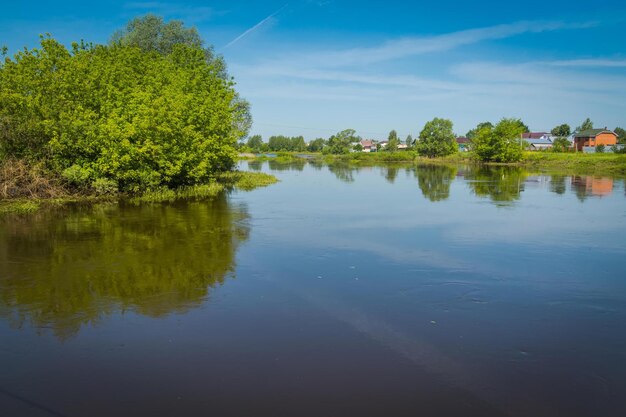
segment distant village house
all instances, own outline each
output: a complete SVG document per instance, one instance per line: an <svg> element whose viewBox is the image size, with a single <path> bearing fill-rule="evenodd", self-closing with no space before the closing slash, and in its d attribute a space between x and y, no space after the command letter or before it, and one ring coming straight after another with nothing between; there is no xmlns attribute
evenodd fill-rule
<svg viewBox="0 0 626 417"><path fill-rule="evenodd" d="M599 145L603 145L607 148L617 145L617 134L609 130L605 127L604 129L590 129L575 133L574 136L574 146L577 151L591 152L595 152L596 147Z"/></svg>

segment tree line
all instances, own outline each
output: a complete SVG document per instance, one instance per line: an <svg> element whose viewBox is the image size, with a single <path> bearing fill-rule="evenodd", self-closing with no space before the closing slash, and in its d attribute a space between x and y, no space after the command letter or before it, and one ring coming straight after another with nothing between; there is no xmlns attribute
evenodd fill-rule
<svg viewBox="0 0 626 417"><path fill-rule="evenodd" d="M482 122L467 132L471 154L478 160L486 162L516 162L522 160L523 152L527 145L522 138L523 133L529 133L529 128L521 119L511 118L504 118L495 124L488 122ZM317 138L306 144L301 136L291 138L282 136L272 136L266 144L260 135L251 136L242 147L252 152L283 151L298 151L321 152L327 154L344 154L362 150L361 138L354 129L346 129L331 136L327 139ZM376 151L397 152L400 144L404 143L405 149L430 158L450 155L459 151L451 119L435 118L426 123L415 141L410 134L403 142L395 130L390 131L384 146L379 143ZM561 124L550 130L554 137L552 152L567 152L571 149L568 138L573 132L568 124ZM573 131L578 132L593 129L593 122L588 118ZM614 129L621 143L626 143L626 131L619 127Z"/></svg>

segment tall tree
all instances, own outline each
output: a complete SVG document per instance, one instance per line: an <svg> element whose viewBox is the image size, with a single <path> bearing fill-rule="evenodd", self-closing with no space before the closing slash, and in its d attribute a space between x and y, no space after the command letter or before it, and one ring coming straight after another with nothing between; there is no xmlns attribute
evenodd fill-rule
<svg viewBox="0 0 626 417"><path fill-rule="evenodd" d="M405 144L408 146L406 147L411 147L413 144L413 140L412 135L409 134L406 139L405 142Z"/></svg>
<svg viewBox="0 0 626 417"><path fill-rule="evenodd" d="M557 137L567 137L571 134L571 130L569 125L567 124L562 124L560 125L555 127L551 130L551 134Z"/></svg>
<svg viewBox="0 0 626 417"><path fill-rule="evenodd" d="M398 150L398 146L400 143L397 133L394 129L389 132L387 146L385 147L385 151L391 152L395 152Z"/></svg>
<svg viewBox="0 0 626 417"><path fill-rule="evenodd" d="M591 118L586 118L581 125L577 127L575 131L577 132L581 132L586 130L593 129L594 127L593 122L589 119Z"/></svg>
<svg viewBox="0 0 626 417"><path fill-rule="evenodd" d="M430 158L438 156L443 156L452 154L458 151L458 147L453 130L453 122L447 119L436 118L426 123L420 134L416 147L419 154L427 156Z"/></svg>
<svg viewBox="0 0 626 417"><path fill-rule="evenodd" d="M504 118L494 128L484 127L478 131L476 135L471 141L471 149L473 154L478 160L486 162L515 162L521 160L523 153L523 144L521 139L521 135L524 131L524 127L520 124L519 119L508 119Z"/></svg>
<svg viewBox="0 0 626 417"><path fill-rule="evenodd" d="M466 133L466 137L470 139L472 139L478 132L479 131L484 128L493 128L493 124L490 122L480 122L475 128L470 130Z"/></svg>
<svg viewBox="0 0 626 417"><path fill-rule="evenodd" d="M616 133L618 137L618 143L624 144L625 142L626 144L626 130L620 127L616 127L614 130L614 133Z"/></svg>
<svg viewBox="0 0 626 417"><path fill-rule="evenodd" d="M356 135L356 131L353 129L346 129L331 136L328 141L328 146L324 147L323 151L332 154L345 154L349 153L352 147L352 143L360 141L360 137Z"/></svg>
<svg viewBox="0 0 626 417"><path fill-rule="evenodd" d="M248 140L246 144L248 148L250 148L253 152L257 153L261 151L261 146L262 148L263 143L261 135L252 135Z"/></svg>

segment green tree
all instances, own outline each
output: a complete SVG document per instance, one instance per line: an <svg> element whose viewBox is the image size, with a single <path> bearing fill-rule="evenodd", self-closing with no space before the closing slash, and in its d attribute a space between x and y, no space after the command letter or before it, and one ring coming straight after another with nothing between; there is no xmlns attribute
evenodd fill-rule
<svg viewBox="0 0 626 417"><path fill-rule="evenodd" d="M570 142L569 141L566 137L557 137L553 142L552 150L555 152L568 152L571 146Z"/></svg>
<svg viewBox="0 0 626 417"><path fill-rule="evenodd" d="M616 127L614 130L614 132L618 137L618 143L621 143L626 144L626 130L620 127Z"/></svg>
<svg viewBox="0 0 626 417"><path fill-rule="evenodd" d="M577 127L575 131L577 132L581 132L586 130L593 129L594 126L592 120L591 122L590 118L586 118L581 125Z"/></svg>
<svg viewBox="0 0 626 417"><path fill-rule="evenodd" d="M569 125L567 124L562 124L560 125L555 127L551 130L551 134L558 137L567 137L571 134L571 130Z"/></svg>
<svg viewBox="0 0 626 417"><path fill-rule="evenodd" d="M388 141L387 145L384 149L385 151L390 152L395 152L398 150L398 146L400 143L397 133L395 130L391 130L388 136Z"/></svg>
<svg viewBox="0 0 626 417"><path fill-rule="evenodd" d="M419 154L427 156L430 158L440 156L450 155L458 151L458 147L453 130L453 125L452 121L446 119L436 118L431 121L427 122L421 132L416 147Z"/></svg>
<svg viewBox="0 0 626 417"><path fill-rule="evenodd" d="M521 160L523 153L523 143L520 136L524 132L524 128L519 119L510 119L504 118L495 127L491 128L487 126L479 130L471 141L471 151L475 158L481 161L488 162L515 162Z"/></svg>
<svg viewBox="0 0 626 417"><path fill-rule="evenodd" d="M324 147L326 143L325 139L321 138L317 138L309 142L307 149L310 152L321 152Z"/></svg>
<svg viewBox="0 0 626 417"><path fill-rule="evenodd" d="M250 119L246 105L239 97L221 59L207 59L207 50L200 47L197 42L184 39L163 49L145 49L121 40L107 46L74 43L70 51L50 37L42 37L39 48L22 51L0 63L0 147L6 156L42 161L52 169L87 184L100 184L104 180L114 182L119 190L135 192L162 186L173 187L209 182L218 172L231 169L235 166L237 141L246 134Z"/></svg>
<svg viewBox="0 0 626 417"><path fill-rule="evenodd" d="M248 140L246 144L247 146L252 152L259 153L263 144L263 143L261 135L252 135Z"/></svg>
<svg viewBox="0 0 626 417"><path fill-rule="evenodd" d="M352 143L359 141L361 138L356 135L356 131L352 129L346 129L336 134L331 136L328 141L328 146L325 147L323 151L327 153L334 154L345 154L349 153L352 147Z"/></svg>
<svg viewBox="0 0 626 417"><path fill-rule="evenodd" d="M409 148L413 146L414 139L413 141L412 135L409 134L406 139L405 142L405 143Z"/></svg>
<svg viewBox="0 0 626 417"><path fill-rule="evenodd" d="M490 122L480 122L476 127L476 128L469 130L466 134L467 139L472 139L478 132L479 131L484 128L493 128L493 124Z"/></svg>

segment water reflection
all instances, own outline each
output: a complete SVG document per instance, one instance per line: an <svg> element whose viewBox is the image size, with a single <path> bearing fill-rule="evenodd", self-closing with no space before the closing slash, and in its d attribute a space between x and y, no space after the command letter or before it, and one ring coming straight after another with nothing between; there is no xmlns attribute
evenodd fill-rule
<svg viewBox="0 0 626 417"><path fill-rule="evenodd" d="M481 166L467 170L465 178L468 180L469 187L474 194L480 197L486 197L498 205L507 205L519 199L525 187L524 181L529 174L520 168L512 167L501 167Z"/></svg>
<svg viewBox="0 0 626 417"><path fill-rule="evenodd" d="M328 165L328 170L335 175L338 180L349 183L354 181L354 173L358 172L358 168L354 166L347 164L336 163Z"/></svg>
<svg viewBox="0 0 626 417"><path fill-rule="evenodd" d="M157 317L187 310L200 304L207 296L210 287L222 283L234 270L234 257L239 244L248 238L249 230L247 208L242 205L233 205L223 196L212 201L206 202L121 207L116 204L91 208L74 207L65 212L45 212L33 217L18 219L5 219L0 225L0 316L19 327L26 321L39 328L51 328L59 338L66 338L78 332L82 325L95 322L112 312L130 309L148 316Z"/></svg>
<svg viewBox="0 0 626 417"><path fill-rule="evenodd" d="M571 184L578 198L582 203L589 196L596 196L600 197L610 195L613 190L613 179L611 178L590 176L573 176L571 179Z"/></svg>
<svg viewBox="0 0 626 417"><path fill-rule="evenodd" d="M418 184L422 194L432 202L444 200L448 199L450 195L450 186L457 173L456 167L444 165L424 165L416 167L415 173L418 179Z"/></svg>

